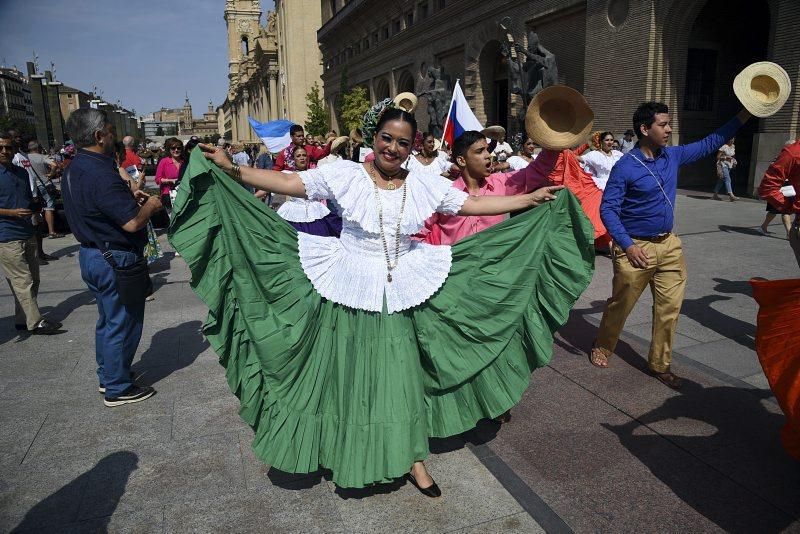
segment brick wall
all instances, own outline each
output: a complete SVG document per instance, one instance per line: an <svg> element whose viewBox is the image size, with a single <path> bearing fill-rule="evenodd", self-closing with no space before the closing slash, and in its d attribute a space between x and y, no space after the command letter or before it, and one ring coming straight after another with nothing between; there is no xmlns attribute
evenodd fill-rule
<svg viewBox="0 0 800 534"><path fill-rule="evenodd" d="M696 0L627 0L627 17L609 17L609 4L625 6L625 0L500 0L489 2L478 0L460 0L435 13L346 61L350 86L390 75L412 75L419 92L425 67L440 58L452 79L461 78L466 97L480 120L486 120L490 84L481 78L480 54L491 40L502 40L497 24L503 17L510 17L509 27L518 43L525 45L527 29L533 27L539 34L542 45L556 54L561 82L583 90L595 113L595 130L612 130L618 134L631 127L631 116L637 105L646 100L663 100L674 112L675 142L682 142L709 130L736 109L736 102L731 100L729 79L734 75L729 57L720 68L721 83L716 92L714 111L705 115L681 112L686 81L686 57L691 33L698 15L707 2ZM401 0L390 4L371 2L327 32L321 43L324 61L334 56L349 42L366 38L415 7L411 0ZM781 64L789 71L796 89L800 88L800 32L796 30L800 15L800 2L796 0L767 0L762 7L769 11L771 20L767 58ZM753 165L749 171L748 186L751 190L757 183L753 177L762 171L756 167L776 145L778 139L800 134L800 91L795 90L787 106L773 117L754 123ZM339 90L339 78L343 67L339 65L325 70L323 77L326 96L330 98ZM422 129L429 123L423 97L416 113ZM511 96L509 112L512 117L522 104L519 97ZM463 48L463 72L456 64ZM756 2L748 8L760 9Z"/></svg>

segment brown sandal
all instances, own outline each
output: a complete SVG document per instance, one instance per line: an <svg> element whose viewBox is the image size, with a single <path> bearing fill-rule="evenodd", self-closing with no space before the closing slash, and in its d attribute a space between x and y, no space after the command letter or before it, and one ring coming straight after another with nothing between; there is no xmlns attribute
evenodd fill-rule
<svg viewBox="0 0 800 534"><path fill-rule="evenodd" d="M608 355L604 349L597 347L593 346L590 350L588 357L591 364L597 367L603 368L607 368L609 366L608 361Z"/></svg>
<svg viewBox="0 0 800 534"><path fill-rule="evenodd" d="M650 370L650 374L656 378L666 386L676 390L681 388L683 384L683 379L682 379L670 371L667 371L662 373Z"/></svg>

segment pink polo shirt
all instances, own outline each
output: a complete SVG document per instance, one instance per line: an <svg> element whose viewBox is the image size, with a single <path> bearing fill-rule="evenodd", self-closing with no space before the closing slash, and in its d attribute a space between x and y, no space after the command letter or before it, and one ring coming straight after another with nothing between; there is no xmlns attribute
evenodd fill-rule
<svg viewBox="0 0 800 534"><path fill-rule="evenodd" d="M425 227L417 237L421 238L426 242L439 245L451 245L464 238L501 222L507 218L507 214L486 216L461 216L436 213L426 221ZM506 196L527 193L549 184L545 176L540 173L535 172L532 165L524 169L510 173L494 173L487 177L477 196ZM453 182L452 186L468 193L467 187L462 177Z"/></svg>
<svg viewBox="0 0 800 534"><path fill-rule="evenodd" d="M158 164L155 177L156 184L160 186L160 191L162 195L167 195L177 186L174 184L162 184L161 179L177 180L179 176L179 167L175 165L171 157L168 156L161 159Z"/></svg>

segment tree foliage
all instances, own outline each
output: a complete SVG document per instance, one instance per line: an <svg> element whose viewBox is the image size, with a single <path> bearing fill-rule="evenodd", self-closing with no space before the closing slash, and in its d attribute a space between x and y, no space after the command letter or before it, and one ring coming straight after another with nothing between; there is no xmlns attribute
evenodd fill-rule
<svg viewBox="0 0 800 534"><path fill-rule="evenodd" d="M156 136L163 136L165 135L163 127L159 125L156 130Z"/></svg>
<svg viewBox="0 0 800 534"><path fill-rule="evenodd" d="M316 81L306 96L306 100L308 105L308 118L304 125L306 133L316 136L323 136L330 130L329 114L326 108L322 97L320 93L320 87Z"/></svg>
<svg viewBox="0 0 800 534"><path fill-rule="evenodd" d="M348 92L344 96L342 100L342 106L341 117L346 131L349 131L360 126L364 115L370 107L370 102L367 93L367 89L361 86L355 86Z"/></svg>
<svg viewBox="0 0 800 534"><path fill-rule="evenodd" d="M0 131L7 131L13 129L18 131L23 136L35 136L34 125L26 121L13 118L8 115L2 115L0 118Z"/></svg>

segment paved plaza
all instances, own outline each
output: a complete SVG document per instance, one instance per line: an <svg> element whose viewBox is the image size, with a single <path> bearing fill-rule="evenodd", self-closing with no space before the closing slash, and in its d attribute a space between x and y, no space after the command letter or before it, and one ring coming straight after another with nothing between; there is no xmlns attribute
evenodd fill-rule
<svg viewBox="0 0 800 534"><path fill-rule="evenodd" d="M14 331L10 290L3 284L0 295L0 532L720 532L800 531L800 466L783 452L777 437L784 419L767 386L754 352L756 306L747 282L751 277L794 278L799 271L777 219L770 237L756 232L765 212L763 202L715 202L702 193L679 192L676 220L685 248L690 278L678 331L673 369L687 380L683 391L673 392L645 374L647 346L650 335L650 295L645 294L630 317L617 352L608 369L592 368L586 356L610 290L611 260L598 256L595 277L558 336L551 365L534 373L531 385L507 426L485 422L464 436L432 441L428 467L443 491L442 499L427 499L406 482L362 490L339 490L321 473L299 476L277 472L257 461L250 450L252 432L237 416L238 401L229 391L220 365L200 332L206 310L190 290L187 266L162 239L166 255L153 267L157 299L147 304L144 333L134 367L142 383L155 386L159 394L139 404L107 409L97 391L93 338L97 309L80 276L74 239L45 240L45 250L62 258L42 268L40 304L49 317L63 322L67 333L53 337L21 337Z"/></svg>

